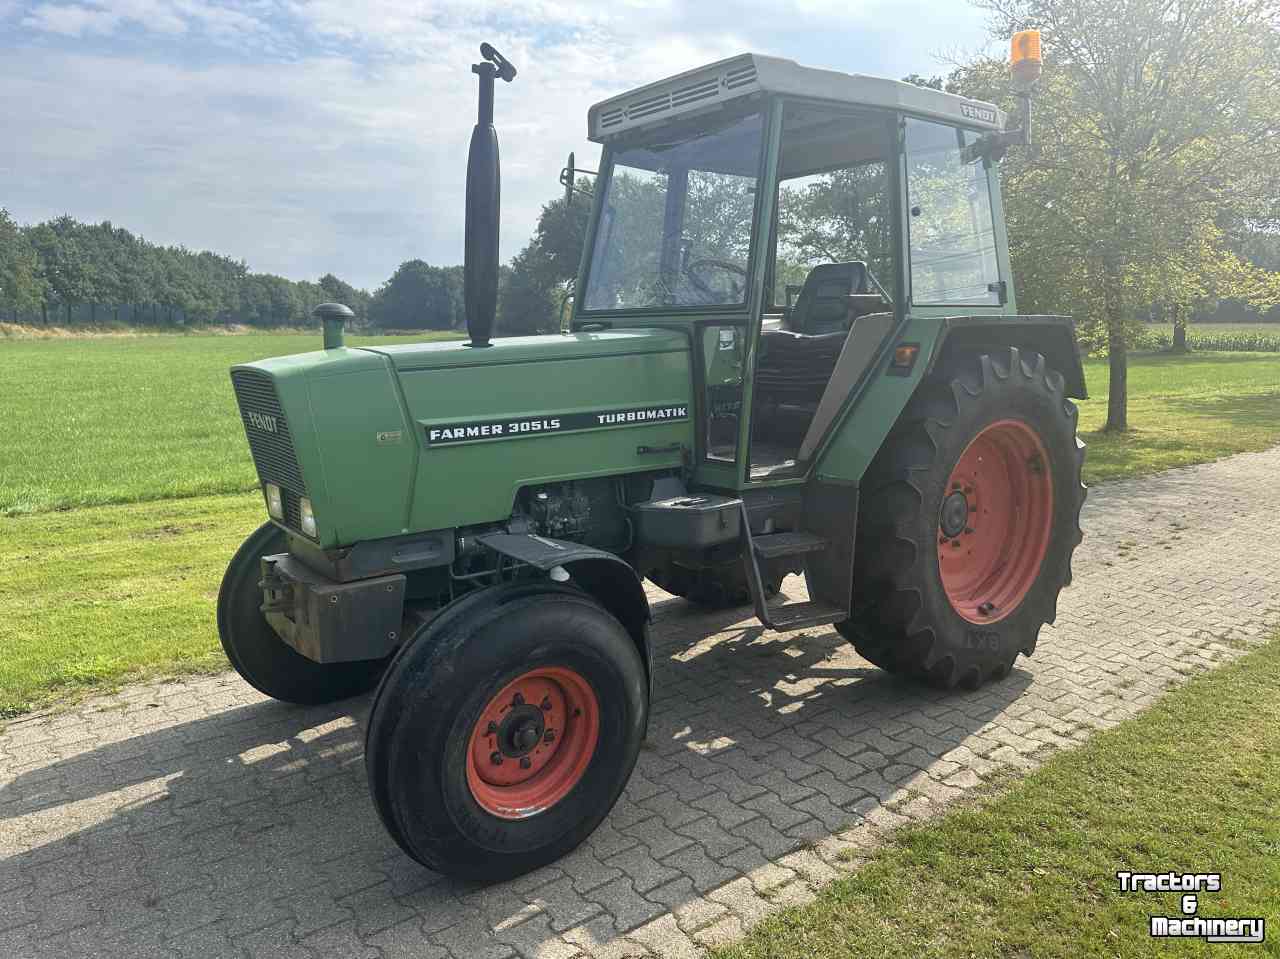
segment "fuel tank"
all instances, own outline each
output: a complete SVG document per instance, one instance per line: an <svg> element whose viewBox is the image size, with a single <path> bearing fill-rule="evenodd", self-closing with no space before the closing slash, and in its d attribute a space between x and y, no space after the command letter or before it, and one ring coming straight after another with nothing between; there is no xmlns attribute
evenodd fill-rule
<svg viewBox="0 0 1280 959"><path fill-rule="evenodd" d="M668 329L631 329L495 339L488 348L473 348L460 341L344 348L270 359L232 368L232 379L260 480L283 489L283 525L297 533L303 498L315 516L317 545L328 548L410 532L502 521L509 516L518 489L527 485L677 467L694 440L690 346L685 332Z"/></svg>

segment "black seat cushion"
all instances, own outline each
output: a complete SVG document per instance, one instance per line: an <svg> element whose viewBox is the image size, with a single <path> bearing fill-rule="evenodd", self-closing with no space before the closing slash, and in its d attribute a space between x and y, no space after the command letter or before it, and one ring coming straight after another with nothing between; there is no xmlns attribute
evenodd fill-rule
<svg viewBox="0 0 1280 959"><path fill-rule="evenodd" d="M840 263L820 264L812 268L805 280L787 324L792 331L804 334L822 334L847 329L849 310L848 295L868 292L866 263L860 260Z"/></svg>

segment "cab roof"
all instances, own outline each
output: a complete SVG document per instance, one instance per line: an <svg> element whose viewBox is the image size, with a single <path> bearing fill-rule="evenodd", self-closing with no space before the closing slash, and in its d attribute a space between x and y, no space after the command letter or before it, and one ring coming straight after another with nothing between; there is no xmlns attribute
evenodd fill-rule
<svg viewBox="0 0 1280 959"><path fill-rule="evenodd" d="M982 130L1003 130L1006 116L995 105L897 80L802 66L788 59L745 53L667 78L595 104L588 111L588 138L601 144L619 136L712 108L765 94L775 94L907 112Z"/></svg>

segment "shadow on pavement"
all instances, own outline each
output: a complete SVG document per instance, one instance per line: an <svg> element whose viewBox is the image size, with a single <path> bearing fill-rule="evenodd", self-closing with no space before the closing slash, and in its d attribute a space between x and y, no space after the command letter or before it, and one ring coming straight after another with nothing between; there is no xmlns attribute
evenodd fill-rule
<svg viewBox="0 0 1280 959"><path fill-rule="evenodd" d="M0 953L12 955L126 954L231 954L276 935L324 954L347 955L382 935L419 936L461 955L479 955L496 941L528 947L569 928L586 944L599 944L909 795L904 788L1022 693L1031 678L1023 669L976 694L941 694L902 682L866 664L829 628L793 635L764 634L745 609L709 614L675 600L655 604L656 681L650 732L631 783L606 823L583 847L550 868L487 888L446 879L411 862L385 834L367 797L362 748L369 697L307 710L262 700L102 744L22 773L0 791L3 848L17 851L0 864ZM190 686L180 685L157 706L159 716Z"/></svg>

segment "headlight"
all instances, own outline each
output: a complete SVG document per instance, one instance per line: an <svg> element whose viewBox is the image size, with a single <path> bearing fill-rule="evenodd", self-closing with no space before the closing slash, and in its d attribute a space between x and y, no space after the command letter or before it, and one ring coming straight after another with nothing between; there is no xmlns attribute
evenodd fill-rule
<svg viewBox="0 0 1280 959"><path fill-rule="evenodd" d="M302 532L310 537L317 538L317 526L311 502L308 498L302 498L300 504L300 524Z"/></svg>
<svg viewBox="0 0 1280 959"><path fill-rule="evenodd" d="M264 490L268 512L271 517L278 520L284 520L284 512L281 489L278 485L271 483L264 484Z"/></svg>

